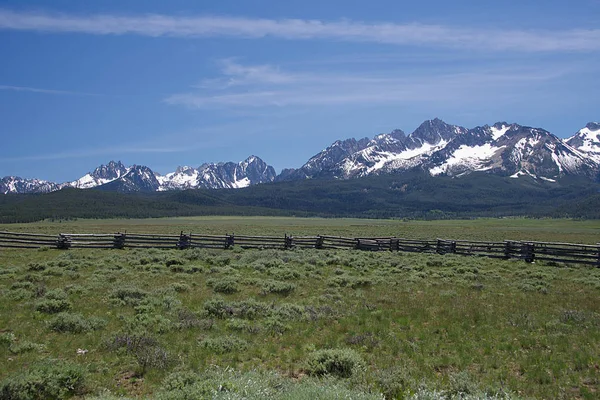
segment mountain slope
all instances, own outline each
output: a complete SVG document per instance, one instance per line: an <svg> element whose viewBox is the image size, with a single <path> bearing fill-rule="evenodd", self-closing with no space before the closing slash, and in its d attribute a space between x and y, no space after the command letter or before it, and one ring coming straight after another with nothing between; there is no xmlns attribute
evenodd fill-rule
<svg viewBox="0 0 600 400"><path fill-rule="evenodd" d="M146 166L125 167L121 162L112 162L100 166L76 181L60 184L34 179L7 177L0 180L0 193L44 193L68 187L126 192L149 192L206 188L210 189L243 188L262 183L311 179L345 179L388 174L398 175L413 171L423 171L432 176L444 176L461 177L477 171L512 178L528 177L552 182L565 177L582 177L595 181L600 180L600 123L589 123L566 141L543 129L502 122L470 129L446 123L438 118L424 122L413 132L407 135L401 129L370 138L338 140L311 158L298 169L284 169L279 175L259 157L251 156L239 163L232 162L203 164L199 167L183 166L170 173L159 175Z"/></svg>
<svg viewBox="0 0 600 400"><path fill-rule="evenodd" d="M458 179L442 175L434 177L425 172L412 171L400 175L388 174L343 180L309 179L256 185L238 189L206 189L153 192L119 193L114 191L84 190L69 188L46 194L0 195L0 222L26 222L49 218L133 218L194 215L278 215L341 217L399 218L446 218L492 216L514 216L599 218L597 207L600 184L592 183L586 178L564 177L552 182L526 177L514 179L477 171Z"/></svg>
<svg viewBox="0 0 600 400"><path fill-rule="evenodd" d="M12 176L6 176L0 180L0 193L4 194L13 193L48 193L60 189L60 185L56 184L57 183L36 179L28 179Z"/></svg>
<svg viewBox="0 0 600 400"><path fill-rule="evenodd" d="M271 182L275 179L276 173L273 167L268 165L261 159L255 156L251 156L239 163L228 162L226 163L216 163L204 164L196 169L192 167L179 167L175 172L158 177L160 184L159 191L178 189L176 190L186 189L203 188L210 189L233 188L239 188L266 182Z"/></svg>
<svg viewBox="0 0 600 400"><path fill-rule="evenodd" d="M346 179L355 177L420 170L426 171L433 176L441 175L460 176L477 171L512 177L529 176L536 179L555 180L564 176L582 176L592 179L596 178L600 169L600 147L591 143L592 135L597 141L599 132L592 129L600 126L591 124L579 133L586 134L579 149L542 129L501 122L471 129L450 125L438 119L423 122L413 133L406 135L401 131L378 135L367 142L362 138L363 145L355 147L345 146L345 153L339 151L340 144L348 141L338 141L312 158L302 167L293 173L286 173L282 180L305 178L327 178ZM328 160L328 163L319 163L318 160ZM572 143L577 143L577 138L571 138Z"/></svg>
<svg viewBox="0 0 600 400"><path fill-rule="evenodd" d="M566 143L570 146L576 149L588 157L593 159L598 163L600 163L600 123L594 122L589 123L574 135L566 140Z"/></svg>
<svg viewBox="0 0 600 400"><path fill-rule="evenodd" d="M165 175L159 175L146 166L135 165L127 168L120 162L111 161L105 165L101 165L77 180L60 184L34 179L24 179L16 177L7 177L0 179L0 192L4 194L11 193L45 193L69 187L81 189L87 189L96 188L100 190L128 193L133 192L146 192L205 188L209 189L230 188L239 188L262 183L274 181L276 173L273 167L268 165L261 159L255 156L251 156L239 163L232 162L204 164L198 168L188 167L178 167L176 171Z"/></svg>
<svg viewBox="0 0 600 400"><path fill-rule="evenodd" d="M91 188L105 184L115 180L127 174L129 170L120 162L111 161L106 165L102 165L98 167L92 172L85 175L78 180L67 183L66 186L83 189Z"/></svg>

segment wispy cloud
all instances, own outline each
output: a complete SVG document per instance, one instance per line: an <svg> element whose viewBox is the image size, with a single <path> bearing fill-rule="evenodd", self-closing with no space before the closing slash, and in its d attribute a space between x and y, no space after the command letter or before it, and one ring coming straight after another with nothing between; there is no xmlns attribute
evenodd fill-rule
<svg viewBox="0 0 600 400"><path fill-rule="evenodd" d="M21 12L0 8L0 29L13 30L65 33L81 33L99 35L121 35L130 34L154 37L164 36L189 38L206 37L260 38L271 37L289 40L304 40L319 39L358 42L371 42L395 45L428 46L492 51L505 50L525 52L551 52L580 51L587 52L600 50L600 29L511 30L487 28L470 28L442 25L431 25L415 23L404 24L389 22L371 23L348 20L330 21L298 19L268 19L220 16L199 16L185 17L155 14L126 16L105 14L82 15L36 12Z"/></svg>
<svg viewBox="0 0 600 400"><path fill-rule="evenodd" d="M178 105L199 109L210 108L245 108L301 106L354 105L374 105L425 102L433 103L446 102L466 102L479 101L493 93L497 98L517 92L521 93L524 88L556 79L566 74L568 70L555 67L543 69L509 67L473 70L468 72L422 73L411 71L389 71L378 74L361 72L351 74L335 71L322 73L310 72L286 72L268 65L246 66L227 60L222 71L222 77L211 80L212 86L200 85L193 91L171 95L164 100L167 104Z"/></svg>
<svg viewBox="0 0 600 400"><path fill-rule="evenodd" d="M99 96L99 94L81 92L71 91L56 90L39 88L28 87L5 85L0 85L0 90L10 91L27 92L38 93L43 94L64 95L87 96Z"/></svg>
<svg viewBox="0 0 600 400"><path fill-rule="evenodd" d="M181 147L142 147L132 146L130 147L112 147L93 149L84 149L71 151L29 155L10 157L1 157L0 162L9 163L27 161L43 161L62 160L84 158L99 156L105 156L114 157L115 155L128 154L169 153L177 153L191 150L189 146Z"/></svg>

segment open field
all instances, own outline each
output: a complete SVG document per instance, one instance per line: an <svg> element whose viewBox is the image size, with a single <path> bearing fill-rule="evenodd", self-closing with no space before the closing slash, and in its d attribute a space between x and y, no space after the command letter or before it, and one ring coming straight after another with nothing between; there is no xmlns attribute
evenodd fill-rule
<svg viewBox="0 0 600 400"><path fill-rule="evenodd" d="M40 398L82 396L110 399L119 396L167 399L186 398L428 398L598 398L600 387L600 268L517 262L445 255L323 250L233 250L1 250L0 261L0 398ZM385 235L502 240L507 238L597 243L597 221L537 220L414 221L212 217L139 220L113 220L54 222L4 226L0 229L50 233L123 231L177 233L181 230L206 233L294 234Z"/></svg>
<svg viewBox="0 0 600 400"><path fill-rule="evenodd" d="M380 237L390 236L420 239L433 239L437 238L499 241L508 240L522 240L595 244L600 242L600 220L540 219L514 218L487 218L468 220L442 220L432 221L410 220L337 218L244 217L205 216L207 217L187 217L140 219L112 219L61 221L57 222L47 221L23 224L0 224L0 231L56 234L61 233L107 233L122 232L176 234L182 231L189 233L222 235L228 233L255 235L336 235L350 237Z"/></svg>

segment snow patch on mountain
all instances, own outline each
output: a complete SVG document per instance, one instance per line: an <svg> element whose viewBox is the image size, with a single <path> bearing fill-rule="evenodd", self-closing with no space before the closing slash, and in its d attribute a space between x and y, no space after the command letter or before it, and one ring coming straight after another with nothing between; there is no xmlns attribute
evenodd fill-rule
<svg viewBox="0 0 600 400"><path fill-rule="evenodd" d="M566 140L566 144L570 145L588 157L593 159L595 162L600 163L600 123L595 122L591 122L581 129L574 135Z"/></svg>
<svg viewBox="0 0 600 400"><path fill-rule="evenodd" d="M447 173L456 167L460 167L475 171L484 171L489 169L492 167L486 165L489 159L505 146L496 147L488 143L484 144L479 146L470 146L462 145L456 150L452 154L445 162L438 166L429 169L430 174L434 176L439 175L443 173Z"/></svg>
<svg viewBox="0 0 600 400"><path fill-rule="evenodd" d="M490 129L493 140L497 140L504 135L511 128L510 125L506 125L502 124L500 128L493 126Z"/></svg>

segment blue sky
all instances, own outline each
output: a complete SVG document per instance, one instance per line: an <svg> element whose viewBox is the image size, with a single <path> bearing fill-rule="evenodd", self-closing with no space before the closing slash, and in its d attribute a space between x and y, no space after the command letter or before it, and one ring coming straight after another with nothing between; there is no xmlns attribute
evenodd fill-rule
<svg viewBox="0 0 600 400"><path fill-rule="evenodd" d="M146 165L160 173L172 172L178 165L198 166L205 162L239 161L254 153L276 168L297 167L336 139L371 136L398 128L410 133L424 120L436 117L466 128L503 121L544 128L560 137L567 137L591 121L599 121L600 79L600 0L544 1L320 1L221 0L217 1L24 1L1 0L0 5L0 176L13 175L63 182L76 179L111 159Z"/></svg>

